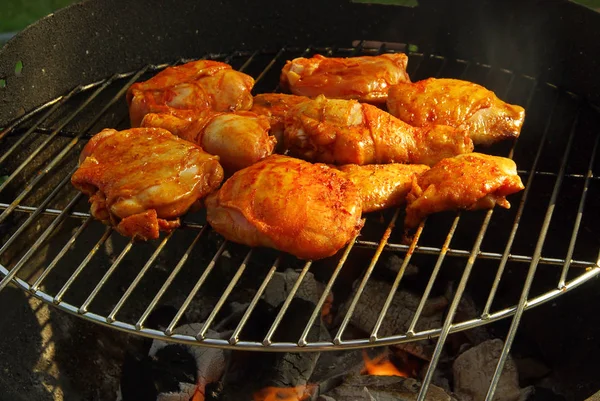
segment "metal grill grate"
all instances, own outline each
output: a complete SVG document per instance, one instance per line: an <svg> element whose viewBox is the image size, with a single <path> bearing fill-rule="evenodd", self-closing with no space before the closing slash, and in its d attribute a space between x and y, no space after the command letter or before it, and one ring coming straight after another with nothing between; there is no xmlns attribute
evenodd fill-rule
<svg viewBox="0 0 600 401"><path fill-rule="evenodd" d="M487 65L412 52L409 56L409 72L413 81L431 76L455 77L483 84L507 101L525 106L527 115L521 137L515 142L498 144L481 151L514 158L527 189L511 198L512 209L433 215L419 227L410 244L402 244L402 209L367 216L364 230L336 257L316 262L302 262L271 250L251 249L225 241L206 225L203 214L185 216L182 228L151 243L132 243L90 217L87 200L68 183L85 140L104 127L128 128L127 110L123 95L131 83L149 77L167 65L151 65L134 72L118 74L100 82L81 86L25 115L0 132L0 239L1 289L10 282L65 311L126 332L183 343L237 349L271 351L304 351L346 349L413 341L440 336L419 399L423 400L448 334L514 316L497 371L502 370L523 311L557 297L600 274L600 218L589 203L600 195L600 164L596 158L600 136L597 131L600 113L578 96L537 79ZM320 48L292 49L204 56L227 62L256 78L255 92L277 91L278 74L286 59L316 53L345 56L391 51L389 47L368 48L363 43L344 49ZM345 338L346 330L367 283L381 270L380 255L398 254L404 258L370 335L364 338ZM274 273L290 266L300 273L263 340L244 338L244 329ZM327 284L298 341L286 342L273 340L299 287L309 272ZM349 307L332 341L309 341L308 334L332 289L334 293L349 291ZM387 336L378 335L396 291L403 286L418 292L421 300L407 330ZM212 338L207 334L226 303L253 287L252 299L230 339ZM448 281L458 282L442 327L418 328L426 301ZM196 337L173 333L175 328L200 299L209 306ZM164 331L144 326L154 309L165 302L177 306L177 315ZM480 313L455 322L457 308L465 290L484 307ZM404 276L410 262L424 269L427 278L415 284ZM358 279L358 287L351 293L349 276ZM490 389L490 400L500 375L496 375Z"/></svg>

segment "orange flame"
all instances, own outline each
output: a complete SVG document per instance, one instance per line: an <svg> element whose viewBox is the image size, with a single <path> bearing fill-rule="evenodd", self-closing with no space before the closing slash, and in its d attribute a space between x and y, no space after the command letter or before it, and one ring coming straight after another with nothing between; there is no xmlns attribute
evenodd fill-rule
<svg viewBox="0 0 600 401"><path fill-rule="evenodd" d="M314 385L302 386L299 386L286 388L272 387L266 387L253 394L253 401L302 401L310 398Z"/></svg>
<svg viewBox="0 0 600 401"><path fill-rule="evenodd" d="M363 351L363 356L365 367L362 373L363 374L381 376L393 376L408 377L408 374L399 370L388 358L387 354L384 353L372 359L369 357L365 351Z"/></svg>

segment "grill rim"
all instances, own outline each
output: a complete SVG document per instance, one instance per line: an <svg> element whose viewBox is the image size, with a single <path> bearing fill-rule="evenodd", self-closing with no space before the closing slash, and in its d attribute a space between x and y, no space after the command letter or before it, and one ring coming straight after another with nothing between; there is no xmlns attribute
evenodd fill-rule
<svg viewBox="0 0 600 401"><path fill-rule="evenodd" d="M472 268L477 259L484 257L479 248L483 239L494 209L488 211L481 225L480 232L471 251L454 250L455 256L468 257L457 292L453 298L447 318L441 328L426 330L415 333L409 330L404 334L377 338L377 324L369 339L342 340L341 337L353 311L351 306L345 317L344 322L331 342L306 342L306 334L315 318L319 307L327 294L323 294L304 331L298 342L271 342L270 337L275 331L304 277L309 270L312 262L307 262L279 314L275 319L263 343L239 340L235 335L228 339L207 338L203 335L211 324L218 310L229 296L239 277L243 274L246 264L242 263L228 287L196 337L177 334L173 333L173 329L202 284L202 277L210 273L210 269L206 269L171 323L167 330L162 331L142 327L145 319L161 298L155 297L138 322L134 325L116 319L119 304L124 296L110 314L105 317L88 311L87 307L91 303L106 281L119 265L119 263L132 247L133 243L129 242L92 291L84 303L78 307L62 301L62 297L85 267L93 255L109 237L113 230L109 226L89 255L78 267L54 298L38 289L45 276L41 277L32 285L16 276L19 268L14 267L10 271L0 264L0 273L5 276L0 282L0 290L11 281L37 298L67 312L118 330L143 336L173 342L219 348L274 352L326 351L355 349L369 347L391 345L439 337L434 354L417 400L424 400L433 374L448 334L484 325L510 316L514 317L486 399L491 399L510 349L523 312L553 299L575 288L600 274L600 254L598 261L574 261L569 258L562 259L542 258L541 253L552 215L550 210L556 203L556 198L561 186L577 121L571 125L571 132L559 173L555 175L556 179L554 192L547 209L546 218L542 228L545 232L540 237L533 256L510 255L511 241L502 254L488 252L487 256L494 259L501 255L501 262L505 265L508 260L530 263L527 280L523 287L523 292L518 304L489 314L489 298L486 307L486 312L478 318L453 324L454 315L463 291L470 276ZM558 287L534 298L528 299L528 294L538 264L564 265ZM413 254L428 251L439 256L438 260L440 266L445 257L451 254L452 249L448 246L461 215L458 211L448 235L446 245L438 249L431 247L421 250L417 244L425 223L421 224L410 246L402 245L393 250L406 252L405 261L396 278L395 285L401 280L405 268ZM388 244L385 233L379 242L355 240L348 245L345 251L346 258L353 246L376 247L377 249L362 281L366 283L380 253L395 244ZM580 199L579 212L583 209L585 198L590 182L594 179L591 168L595 160L600 136L596 137L587 175L577 175L585 180L583 194ZM137 72L114 75L106 80L86 86L89 90L97 86L101 90L120 77L132 77L133 81L153 66L147 66ZM49 233L64 219L71 216L70 209L81 195L79 194L62 210L57 210L57 217L45 231ZM0 221L19 208L14 203L20 203L19 195L11 205L0 204ZM570 281L565 282L566 273L571 266L586 266L586 271ZM257 293L239 325L234 332L239 333L253 309L260 293ZM567 255L572 255L581 219L579 219L574 226ZM77 141L85 137L84 133L100 118L113 102L111 101L89 125L88 129L82 130L72 141ZM28 221L46 211L45 205L17 211L31 212ZM197 236L186 252L187 255L209 226L191 225L190 228L199 229ZM79 213L78 217L84 219L76 233L84 230L92 220L88 213ZM540 140L536 162L541 154L545 141L545 134L550 124L548 120L544 135ZM179 270L175 268L160 291L166 290ZM524 170L529 175L528 184L537 174L535 161L530 171ZM161 243L153 255L155 257L172 236L168 235L162 239ZM282 48L258 77L261 78L281 54ZM228 242L224 241L213 258L212 263L222 254ZM396 209L394 216L388 226L388 237L394 225L400 209ZM279 259L278 257L264 280L269 279L276 270ZM497 288L503 269L502 264L498 269L497 277L492 288ZM446 57L418 53L423 60L427 57L442 58L445 63ZM152 265L152 256L146 263L138 275L143 272ZM410 326L413 330L420 315L417 311ZM425 292L421 298L420 310L430 294ZM41 107L28 114L29 118L46 109ZM255 51L250 55L244 66L248 65L259 51ZM128 85L127 83L112 100L118 99ZM518 224L521 212L517 212L513 229ZM379 314L379 322L384 318L387 306ZM62 97L48 102L49 106L61 101ZM520 209L526 202L528 196L524 195L521 200ZM177 263L180 269L186 261L184 257ZM358 302L362 291L357 291L354 301ZM396 288L392 287L387 299L393 296ZM251 257L253 249L246 254L245 262ZM18 263L27 262L28 252ZM433 283L436 278L432 272L429 283ZM333 52L333 48L325 48L325 54ZM43 202L50 202L53 195L49 195ZM5 130L0 135L0 140L9 131ZM352 49L357 52L363 50L360 46ZM345 258L341 259L339 268L343 267ZM72 236L63 249L68 249ZM5 243L0 254L10 245ZM533 95L538 83L536 79L536 84L531 91ZM226 57L232 58L239 53L233 53ZM6 187L6 182L0 186L0 191ZM73 146L60 155L65 156ZM386 51L381 46L376 52ZM41 236L39 241L44 243L45 237ZM516 145L516 141L512 146L511 155ZM12 129L24 121L12 125ZM304 52L318 49L308 48ZM493 66L483 65L491 70ZM54 167L54 160L48 164ZM56 194L62 186L56 187ZM11 239L16 238L19 234L14 234ZM29 252L35 252L35 245ZM34 181L30 189L39 181ZM565 92L578 98L577 95ZM178 60L184 62L190 60Z"/></svg>

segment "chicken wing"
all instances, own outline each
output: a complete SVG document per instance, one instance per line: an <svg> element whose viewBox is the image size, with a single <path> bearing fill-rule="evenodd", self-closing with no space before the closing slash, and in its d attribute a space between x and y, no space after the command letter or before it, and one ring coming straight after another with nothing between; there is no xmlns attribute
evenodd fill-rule
<svg viewBox="0 0 600 401"><path fill-rule="evenodd" d="M237 172L223 184L221 188L206 199L207 219L213 228L229 240L251 246L265 246L287 252L303 259L319 259L333 255L354 237L362 227L360 194L356 186L338 171L323 164L313 164L286 156L273 155L255 164Z"/></svg>
<svg viewBox="0 0 600 401"><path fill-rule="evenodd" d="M283 137L285 116L292 107L308 99L307 97L294 95L270 93L256 95L254 98L253 105L250 111L269 118L270 127L270 134L276 138L278 145L278 151L283 151Z"/></svg>
<svg viewBox="0 0 600 401"><path fill-rule="evenodd" d="M409 125L374 106L351 100L326 99L323 95L315 99L303 102L289 110L285 120L284 144L290 154L306 160L340 165L345 164L360 164L410 163L432 165L444 158L473 151L473 143L465 132L446 126L432 126L421 128L416 128Z"/></svg>
<svg viewBox="0 0 600 401"><path fill-rule="evenodd" d="M230 174L240 169L248 166L271 154L276 143L276 139L268 134L270 126L267 117L244 111L233 113L220 113L205 109L206 110L177 110L170 113L156 114L152 113L145 116L142 122L141 127L154 127L163 128L182 138L199 145L208 153L219 156L220 162L226 173Z"/></svg>
<svg viewBox="0 0 600 401"><path fill-rule="evenodd" d="M509 209L511 204L507 201L506 196L520 191L525 188L518 174L515 163L511 159L477 153L471 153L443 160L421 175L413 181L411 190L407 197L407 205L405 223L406 228L416 227L428 214L449 210L464 209L471 210L492 208L496 205Z"/></svg>
<svg viewBox="0 0 600 401"><path fill-rule="evenodd" d="M233 70L231 66L225 63L208 60L201 60L167 68L147 81L135 83L128 89L126 98L129 106L130 118L132 127L138 127L146 113L165 113L172 109L209 109L225 112L251 109L253 99L251 93L254 82L253 78L240 72Z"/></svg>
<svg viewBox="0 0 600 401"><path fill-rule="evenodd" d="M421 127L433 124L442 124L466 130L475 144L489 145L503 139L519 137L526 113L522 107L508 104L500 100L494 93L479 85L462 80L429 78L415 83L400 83L390 88L387 103L388 109L391 114L416 127Z"/></svg>
<svg viewBox="0 0 600 401"><path fill-rule="evenodd" d="M359 189L362 201L362 209L363 213L377 211L392 207L399 206L405 202L406 196L411 189L413 179L430 168L425 165L392 163L394 164L381 164L365 165L361 166L353 164L338 167L346 176Z"/></svg>
<svg viewBox="0 0 600 401"><path fill-rule="evenodd" d="M199 200L219 186L223 178L223 172L217 157L207 154L198 146L183 140L162 129L152 128L137 128L123 131L105 129L90 139L80 155L79 167L73 175L71 181L74 186L90 197L92 215L106 224L112 225L123 235L145 240L158 238L160 231L169 231L179 226L179 217L198 204Z"/></svg>
<svg viewBox="0 0 600 401"><path fill-rule="evenodd" d="M352 99L374 103L386 103L389 87L400 82L410 82L406 69L408 58L404 53L396 53L373 56L368 56L344 58L328 58L321 55L316 55L311 58L298 58L287 62L282 71L280 79L282 87L290 90L293 94L311 97L315 97L321 94L331 98Z"/></svg>

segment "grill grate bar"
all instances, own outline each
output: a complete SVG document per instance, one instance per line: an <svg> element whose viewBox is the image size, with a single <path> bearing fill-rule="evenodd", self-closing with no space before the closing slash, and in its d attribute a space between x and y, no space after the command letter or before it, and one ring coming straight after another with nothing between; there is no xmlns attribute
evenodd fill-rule
<svg viewBox="0 0 600 401"><path fill-rule="evenodd" d="M88 311L89 306L93 301L103 286L119 265L123 259L131 249L135 240L131 239L116 259L97 284L88 297L80 307L78 313L84 313Z"/></svg>
<svg viewBox="0 0 600 401"><path fill-rule="evenodd" d="M306 339L315 321L319 315L321 315L323 306L329 294L338 275L345 263L354 245L354 241L351 241L346 248L340 260L337 265L313 311L313 312L302 333L298 342L298 345L302 347L308 344ZM358 234L354 238L355 241L360 234Z"/></svg>
<svg viewBox="0 0 600 401"><path fill-rule="evenodd" d="M244 259L240 265L234 276L230 281L227 287L215 306L212 310L199 332L197 333L196 338L200 340L205 339L207 331L210 327L214 320L216 316L223 306L233 290L235 286L243 274L252 255L254 249L250 249L246 255Z"/></svg>
<svg viewBox="0 0 600 401"><path fill-rule="evenodd" d="M254 59L259 53L257 50L256 52L252 53L244 63L244 64L237 70L242 71L246 70L251 63ZM229 56L232 58L234 57L235 53L233 53Z"/></svg>
<svg viewBox="0 0 600 401"><path fill-rule="evenodd" d="M39 247L48 237L54 230L66 217L68 210L75 205L81 196L81 194L77 194L69 203L65 209L65 213L55 218L52 222L38 238L26 253L4 278L4 279L0 281L0 291L12 280L31 257L37 251ZM13 240L17 236L12 236L9 240Z"/></svg>
<svg viewBox="0 0 600 401"><path fill-rule="evenodd" d="M587 179L589 175L585 174L581 174L565 173L564 177L567 178L583 179ZM557 173L544 171L533 171L534 174L537 175L553 177L557 177L558 175ZM524 170L518 170L518 174L525 175L531 173L530 171ZM594 180L599 180L600 176L591 174L589 177Z"/></svg>
<svg viewBox="0 0 600 401"><path fill-rule="evenodd" d="M82 131L72 131L65 128L59 130L58 136L72 138L78 135ZM38 125L34 127L36 133L50 135L56 130L54 128L41 126ZM26 136L30 126L26 131L24 127L20 129L16 129L11 132L11 136ZM44 118L40 118L39 123L35 124L39 124L44 121L49 115ZM59 99L63 99L70 94L67 94ZM78 87L74 89L79 89Z"/></svg>
<svg viewBox="0 0 600 401"><path fill-rule="evenodd" d="M209 264L195 285L188 295L186 299L165 331L168 336L172 335L175 327L187 309L192 300L195 296L216 264L216 262L223 252L227 244L227 241L224 241L220 248L219 248ZM193 248L199 236L190 246L189 251ZM187 256L190 253L186 253Z"/></svg>
<svg viewBox="0 0 600 401"><path fill-rule="evenodd" d="M263 345L268 346L272 345L272 337L279 326L283 317L302 282L312 264L312 260L305 263L305 264L297 279L289 293L275 319L267 333L263 341Z"/></svg>
<svg viewBox="0 0 600 401"><path fill-rule="evenodd" d="M19 118L15 120L12 124L4 129L0 134L0 141L7 135L12 132L15 128L33 116L46 109L47 108L52 106L61 100L65 96L60 96L36 108L30 112L25 114Z"/></svg>
<svg viewBox="0 0 600 401"><path fill-rule="evenodd" d="M123 295L112 310L107 317L107 322L112 323L115 319L116 314L117 314L146 273L153 264L156 259L159 255L162 250L174 234L174 231L171 231L161 242L155 251L147 261L143 267L135 278L129 286Z"/></svg>
<svg viewBox="0 0 600 401"><path fill-rule="evenodd" d="M353 314L359 299L361 296L375 266L394 227L400 211L400 209L396 209L395 213L391 219L389 224L381 238L380 243L365 273L361 282L354 295L348 310L333 340L334 344L339 345L343 342L341 338Z"/></svg>
<svg viewBox="0 0 600 401"><path fill-rule="evenodd" d="M417 397L417 401L425 401L428 389L431 383L435 370L440 358L443 346L451 329L453 320L461 298L464 292L482 242L486 232L493 213L493 209L489 209L481 226L470 256L465 267L464 271L453 298L452 302L447 312L447 315L442 328L432 357L426 374L422 382L422 386Z"/></svg>
<svg viewBox="0 0 600 401"><path fill-rule="evenodd" d="M412 320L407 331L408 336L415 336L415 328L429 296L448 250L449 245L454 235L460 219L460 213L457 213L456 217L454 218L453 223L447 235L444 243L442 247L431 275Z"/></svg>
<svg viewBox="0 0 600 401"><path fill-rule="evenodd" d="M203 228L196 236L193 241L188 247L186 251L159 290L135 325L137 330L141 330L145 321L156 306L158 302L169 287L187 260L193 249L205 230ZM223 244L213 259L213 262L219 256L225 246ZM211 268L210 264L208 269Z"/></svg>
<svg viewBox="0 0 600 401"><path fill-rule="evenodd" d="M66 176L43 201L41 207L29 216L27 220L22 224L0 249L0 255L2 255L8 248L29 226L38 216L41 212L42 208L44 208L62 189L70 180L70 176ZM1 284L0 286L0 292L4 288ZM66 208L62 212L69 212ZM71 172L75 172L74 168ZM63 216L63 213L59 214Z"/></svg>
<svg viewBox="0 0 600 401"><path fill-rule="evenodd" d="M588 166L588 171L582 192L582 193L578 207L577 215L573 229L569 246L565 259L565 263L559 280L558 287L560 289L564 288L566 279L571 263L571 258L572 258L579 231L584 209L585 204L587 197L590 180L592 175L592 171L597 152L598 145L600 141L600 134L596 138Z"/></svg>
<svg viewBox="0 0 600 401"><path fill-rule="evenodd" d="M375 342L378 338L377 334L395 295L401 280L411 259L424 227L425 221L422 221L419 226L414 236L409 249L405 256L402 264L393 283L379 315L370 335L370 341Z"/></svg>
<svg viewBox="0 0 600 401"><path fill-rule="evenodd" d="M257 77L255 81L257 82L261 81L268 72L273 66L277 60L281 57L285 50L285 48L281 48L278 52L261 72Z"/></svg>
<svg viewBox="0 0 600 401"><path fill-rule="evenodd" d="M532 165L531 172L528 177L523 194L516 213L514 222L511 229L498 269L484 308L482 314L483 319L487 318L495 297L500 282L508 260L509 260L509 253L512 247L527 200L529 196L535 174L533 174L541 158L546 140L552 123L554 113L552 113L546 123L543 134ZM553 102L552 111L556 109L558 101L558 96L556 96Z"/></svg>
<svg viewBox="0 0 600 401"><path fill-rule="evenodd" d="M438 255L441 249L437 247L427 247L419 246L415 249L415 253L434 255ZM527 263L531 262L532 257L530 256L515 254L508 254L508 260L514 262ZM489 259L498 260L502 259L503 254L494 252L490 252L480 251L478 257L481 259ZM563 265L565 261L564 259L545 257L540 258L541 263L549 265ZM468 257L470 252L465 250L450 248L447 249L448 256L464 257ZM387 244L384 250L391 251L404 251L408 250L409 246L400 244ZM376 248L376 243L369 241L360 241L355 241L359 247L372 248ZM587 267L594 262L575 260L571 264L581 267Z"/></svg>
<svg viewBox="0 0 600 401"><path fill-rule="evenodd" d="M4 163L9 156L35 131L36 131L41 123L42 123L51 115L61 106L76 93L78 93L81 91L81 87L77 87L65 96L58 98L53 107L52 107L31 127L22 135L19 138L4 154L0 156L0 164ZM10 132L14 128L14 124L13 126L4 132ZM57 130L50 135L54 134L61 130ZM0 139L2 136L0 133ZM40 146L40 151L42 148Z"/></svg>
<svg viewBox="0 0 600 401"><path fill-rule="evenodd" d="M257 291L243 315L240 321L237 326L234 330L229 340L229 344L235 345L239 340L239 335L245 326L249 318L256 306L259 300L273 276L277 269L279 265L280 261L280 257L278 257L273 264Z"/></svg>
<svg viewBox="0 0 600 401"><path fill-rule="evenodd" d="M73 245L79 236L88 226L92 222L93 218L90 216L83 222L69 240L51 262L45 270L44 270L31 287L30 290L33 294L37 291L42 283L46 278L53 270L58 263L64 256Z"/></svg>
<svg viewBox="0 0 600 401"><path fill-rule="evenodd" d="M558 196L563 180L563 175L566 169L567 161L569 157L579 118L579 109L574 121L562 159L558 176L554 186L550 201L548 205L546 213L534 252L533 257L517 307L515 314L505 341L504 347L498 361L495 372L486 396L486 401L492 401L497 386L513 342L523 313L527 302L530 288L533 282L550 223L553 216L554 210Z"/></svg>
<svg viewBox="0 0 600 401"><path fill-rule="evenodd" d="M62 210L58 209L37 207L17 205L13 210L19 212L31 213L38 212L38 209L42 214L47 215L55 216L62 213ZM82 219L88 219L92 214L85 212L73 212L69 214L69 217L74 217ZM10 207L12 205L5 203L0 203L0 209L4 210Z"/></svg>
<svg viewBox="0 0 600 401"><path fill-rule="evenodd" d="M58 303L61 302L64 295L79 275L88 264L89 262L110 236L113 231L111 227L107 227L103 235L92 249L86 256L74 272L69 278L54 298L54 303Z"/></svg>
<svg viewBox="0 0 600 401"><path fill-rule="evenodd" d="M8 184L46 147L58 134L58 132L77 116L80 112L110 84L110 80L107 80L91 95L70 115L48 136L40 146L36 149L14 170L0 187L0 192L5 189ZM13 203L13 205L19 203L29 192L32 188L46 173L45 171L50 169L63 158L58 159L62 154L63 156L67 153L63 149L59 155L50 163L42 173L38 175L28 187L17 198ZM0 217L0 222L5 218L3 213ZM77 92L81 90L76 87ZM10 208L6 210L11 210Z"/></svg>

